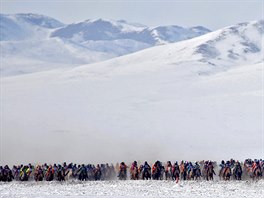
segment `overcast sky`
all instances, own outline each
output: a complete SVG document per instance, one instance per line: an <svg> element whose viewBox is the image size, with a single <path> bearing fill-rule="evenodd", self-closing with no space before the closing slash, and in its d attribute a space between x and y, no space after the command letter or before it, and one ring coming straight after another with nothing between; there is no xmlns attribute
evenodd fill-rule
<svg viewBox="0 0 264 198"><path fill-rule="evenodd" d="M263 0L202 0L204 1L198 0L165 1L159 0L154 1L146 0L142 1L136 0L131 1L125 0L119 1L115 0L96 0L92 1L86 0L45 0L1 0L1 13L37 13L47 15L55 18L65 23L70 23L84 20L97 18L116 19L124 19L130 22L136 22L150 26L167 25L193 26L198 25L203 25L213 30L240 22L256 20L263 18Z"/></svg>

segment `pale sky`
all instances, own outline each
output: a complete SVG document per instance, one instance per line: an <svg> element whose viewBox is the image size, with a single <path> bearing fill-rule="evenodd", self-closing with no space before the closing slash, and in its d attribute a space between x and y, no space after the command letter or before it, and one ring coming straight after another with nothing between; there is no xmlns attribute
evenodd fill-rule
<svg viewBox="0 0 264 198"><path fill-rule="evenodd" d="M263 0L195 0L169 0L171 1L165 0L146 0L142 1L136 0L131 1L127 0L92 0L94 1L86 0L41 0L1 0L1 13L35 13L47 15L55 18L65 23L70 23L82 21L88 19L104 18L117 20L122 19L132 22L136 22L150 26L168 25L191 26L202 25L213 30L241 22L263 19Z"/></svg>

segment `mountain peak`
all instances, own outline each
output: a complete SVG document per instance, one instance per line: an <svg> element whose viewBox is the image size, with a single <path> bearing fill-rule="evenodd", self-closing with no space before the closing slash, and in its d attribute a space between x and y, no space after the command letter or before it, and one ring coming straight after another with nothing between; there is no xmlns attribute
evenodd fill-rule
<svg viewBox="0 0 264 198"><path fill-rule="evenodd" d="M64 24L57 20L47 16L38 14L28 13L21 13L17 14L0 14L1 24L0 40L21 40L30 39L35 36L40 37L46 35L47 29L53 29L58 28L64 26Z"/></svg>
<svg viewBox="0 0 264 198"><path fill-rule="evenodd" d="M32 25L39 26L45 28L49 28L51 29L60 27L64 26L64 24L57 20L48 16L43 15L39 14L31 13L20 13L16 14L10 14L4 15L3 13L3 17L9 17L9 18L17 21L22 22L22 21L28 23Z"/></svg>
<svg viewBox="0 0 264 198"><path fill-rule="evenodd" d="M201 26L200 29L196 28L197 29L185 28L176 25L168 26L160 26L152 28L140 24L132 23L128 22L124 20L113 20L98 18L100 19L91 19L75 24L71 24L67 26L61 28L57 30L52 33L52 37L57 37L61 38L72 39L78 37L78 39L83 41L114 40L133 40L150 45L165 43L169 43L196 37L211 31Z"/></svg>

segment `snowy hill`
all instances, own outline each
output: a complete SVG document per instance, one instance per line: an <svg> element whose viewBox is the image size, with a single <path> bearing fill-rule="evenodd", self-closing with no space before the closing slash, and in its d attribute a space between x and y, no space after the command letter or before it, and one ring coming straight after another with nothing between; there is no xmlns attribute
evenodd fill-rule
<svg viewBox="0 0 264 198"><path fill-rule="evenodd" d="M262 143L261 139L262 123L262 96L263 44L263 21L253 21L232 26L188 40L166 45L157 46L134 53L102 62L85 65L69 69L59 69L25 75L1 78L2 91L1 104L3 138L3 160L12 163L18 163L32 161L42 162L51 161L100 162L144 160L152 161L157 160L175 160L185 159L190 160L211 159L216 160L234 158L242 159L249 158L259 158L261 154ZM24 148L16 152L16 156L12 155L12 148L18 148Z"/></svg>
<svg viewBox="0 0 264 198"><path fill-rule="evenodd" d="M3 63L1 67L1 71L2 75L14 75L42 71L51 69L73 67L78 65L91 63L106 60L118 56L138 51L155 45L187 39L209 32L208 29L201 27L185 28L174 26L151 28L142 25L129 23L123 20L118 21L98 19L99 20L89 20L74 24L65 25L55 19L46 16L35 14L18 14L12 15L0 14L1 25L0 45L2 53L2 59Z"/></svg>

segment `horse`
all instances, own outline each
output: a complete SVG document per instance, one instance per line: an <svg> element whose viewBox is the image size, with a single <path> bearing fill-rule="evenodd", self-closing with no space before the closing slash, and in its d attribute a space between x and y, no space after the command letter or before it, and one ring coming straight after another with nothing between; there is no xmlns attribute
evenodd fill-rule
<svg viewBox="0 0 264 198"><path fill-rule="evenodd" d="M231 168L230 167L226 167L223 172L223 175L222 176L224 180L230 180L232 173Z"/></svg>
<svg viewBox="0 0 264 198"><path fill-rule="evenodd" d="M53 181L54 177L54 170L48 169L45 175L45 177L46 181Z"/></svg>
<svg viewBox="0 0 264 198"><path fill-rule="evenodd" d="M74 169L70 168L66 170L68 171L65 173L65 180L67 180L67 181L75 177L74 176L73 170Z"/></svg>
<svg viewBox="0 0 264 198"><path fill-rule="evenodd" d="M193 181L194 177L194 173L195 175L194 170L192 166L188 171L187 175L187 179L190 180L192 179Z"/></svg>
<svg viewBox="0 0 264 198"><path fill-rule="evenodd" d="M9 182L11 182L14 178L12 171L9 169L5 169L1 171L0 176L0 181Z"/></svg>
<svg viewBox="0 0 264 198"><path fill-rule="evenodd" d="M178 165L174 165L172 172L172 180L173 180L177 181L175 182L178 183L180 175L180 170Z"/></svg>
<svg viewBox="0 0 264 198"><path fill-rule="evenodd" d="M19 168L16 167L15 166L12 170L13 175L15 180L18 181L19 179ZM1 182L1 178L0 180ZM0 174L1 174L1 173L0 172Z"/></svg>
<svg viewBox="0 0 264 198"><path fill-rule="evenodd" d="M253 172L252 177L254 181L255 179L258 180L262 177L262 172L260 167L256 168Z"/></svg>
<svg viewBox="0 0 264 198"><path fill-rule="evenodd" d="M165 171L165 167L163 166L161 166L160 176L160 180L163 180Z"/></svg>
<svg viewBox="0 0 264 198"><path fill-rule="evenodd" d="M165 178L166 180L170 179L171 181L172 177L172 167L170 166L168 166L166 171L165 172Z"/></svg>
<svg viewBox="0 0 264 198"><path fill-rule="evenodd" d="M193 169L194 175L194 179L197 180L201 178L201 171L199 167Z"/></svg>
<svg viewBox="0 0 264 198"><path fill-rule="evenodd" d="M244 176L246 176L248 178L252 178L253 176L252 170L252 166L245 162L243 168Z"/></svg>
<svg viewBox="0 0 264 198"><path fill-rule="evenodd" d="M162 171L160 166L158 164L154 170L153 168L152 174L152 178L155 180L161 180L162 178Z"/></svg>
<svg viewBox="0 0 264 198"><path fill-rule="evenodd" d="M233 171L234 179L237 180L241 180L242 174L243 172L241 166L236 166Z"/></svg>
<svg viewBox="0 0 264 198"><path fill-rule="evenodd" d="M64 168L60 168L62 169L58 169L57 172L57 180L60 181L65 181L65 178L66 174Z"/></svg>
<svg viewBox="0 0 264 198"><path fill-rule="evenodd" d="M151 171L149 170L143 170L142 173L142 179L145 180L146 179L147 180L151 179Z"/></svg>
<svg viewBox="0 0 264 198"><path fill-rule="evenodd" d="M94 172L94 177L95 181L100 180L101 180L102 173L100 169L96 168Z"/></svg>
<svg viewBox="0 0 264 198"><path fill-rule="evenodd" d="M118 178L119 176L119 180L126 180L127 176L126 170L120 170L119 173Z"/></svg>
<svg viewBox="0 0 264 198"><path fill-rule="evenodd" d="M208 166L206 170L205 169L206 179L207 181L212 180L213 180L213 175L216 175L214 171L213 166Z"/></svg>
<svg viewBox="0 0 264 198"><path fill-rule="evenodd" d="M139 179L138 168L137 166L132 166L130 170L130 178L133 180L138 180Z"/></svg>
<svg viewBox="0 0 264 198"><path fill-rule="evenodd" d="M28 181L29 178L28 175L25 170L22 170L20 173L19 179L21 180L19 181Z"/></svg>
<svg viewBox="0 0 264 198"><path fill-rule="evenodd" d="M207 169L204 165L201 172L202 179L203 178L205 181L207 178Z"/></svg>
<svg viewBox="0 0 264 198"><path fill-rule="evenodd" d="M182 180L186 180L187 173L186 170L185 166L182 162L182 164L180 164L180 176Z"/></svg>
<svg viewBox="0 0 264 198"><path fill-rule="evenodd" d="M43 170L39 167L38 166L35 170L34 175L34 180L37 181L43 181L44 175Z"/></svg>
<svg viewBox="0 0 264 198"><path fill-rule="evenodd" d="M78 170L79 176L78 174L78 179L82 181L89 179L88 178L87 169L83 166Z"/></svg>

